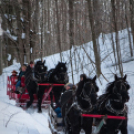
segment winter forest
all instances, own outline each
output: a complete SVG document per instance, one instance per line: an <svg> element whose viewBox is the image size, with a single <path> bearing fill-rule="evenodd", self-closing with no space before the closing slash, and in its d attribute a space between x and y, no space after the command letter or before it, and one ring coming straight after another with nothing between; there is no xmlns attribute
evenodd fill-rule
<svg viewBox="0 0 134 134"><path fill-rule="evenodd" d="M45 65L50 69L55 67L58 62L66 62L67 66L67 73L69 77L69 82L75 84L79 82L79 76L83 73L91 77L97 76L97 83L99 88L98 96L105 92L105 88L108 83L113 81L115 73L120 77L127 75L127 80L131 87L129 91L130 99L127 103L129 108L128 117L128 134L134 134L134 114L133 116L134 108L134 87L133 89L134 81L134 0L0 0L0 86L0 104L3 108L7 106L2 102L11 103L6 96L7 76L9 76L13 70L19 71L20 67L25 63L27 64L31 61L45 60L46 61ZM31 114L29 119L35 125L38 132L27 130L23 132L26 134L49 134L51 133L48 127L47 120L47 111L46 108L43 116L37 114L36 112ZM14 116L14 113L10 113L6 121L1 121L4 119L0 117L0 127L3 131L3 134L9 134L10 128L6 131L5 129L11 121L12 115ZM20 133L27 128L24 122L19 122L19 126L12 132ZM45 121L45 128L43 125L43 118ZM0 110L0 116L4 114ZM38 120L39 116L42 120ZM15 123L16 120L11 122ZM18 110L14 108L14 111ZM1 95L4 94L4 97ZM5 112L4 116L6 116Z"/></svg>
<svg viewBox="0 0 134 134"><path fill-rule="evenodd" d="M2 72L2 68L6 67L12 64L14 59L15 59L22 64L29 61L37 58L41 58L45 56L52 55L56 53L60 53L60 59L62 62L63 58L62 52L66 50L70 50L74 47L80 46L86 53L90 63L95 68L90 73L96 70L97 75L99 76L103 73L101 69L101 64L106 61L111 53L113 53L114 57L111 62L119 69L119 74L123 76L123 71L122 62L126 62L126 58L130 60L133 56L133 43L134 35L133 20L134 4L132 0L76 0L24 0L0 0L1 28L3 32L0 38L0 52L1 50L0 59L0 72ZM81 46L91 41L93 42L92 48L88 51ZM72 56L78 57L79 53L75 53L75 48L74 51L70 52L70 60ZM126 29L126 33L121 39L119 31ZM109 43L105 43L105 35L109 33ZM91 58L90 51L93 51L94 59ZM102 39L102 46L99 41L100 35ZM101 46L106 47L101 53ZM121 43L121 41L126 39L127 37L127 42ZM107 53L103 58L102 54L104 51ZM108 50L107 46L112 48ZM79 61L82 63L83 61Z"/></svg>

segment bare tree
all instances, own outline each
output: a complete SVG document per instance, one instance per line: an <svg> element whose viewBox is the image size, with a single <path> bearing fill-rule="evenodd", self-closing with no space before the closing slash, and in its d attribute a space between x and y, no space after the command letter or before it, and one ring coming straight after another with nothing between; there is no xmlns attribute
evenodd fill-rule
<svg viewBox="0 0 134 134"><path fill-rule="evenodd" d="M120 4L115 0L111 0L112 12L113 17L112 15L113 21L113 23L115 32L115 36L116 48L117 57L119 70L121 76L123 77L123 69L121 56L121 52L119 38L118 30L117 25L117 19L118 21L117 16L118 16L117 13L115 5L115 1L116 3L116 5L119 6L118 4Z"/></svg>
<svg viewBox="0 0 134 134"><path fill-rule="evenodd" d="M97 44L97 39L96 41L97 38L95 28L96 24L95 26L95 20L93 14L93 5L92 0L88 0L89 15L89 19L91 28L92 39L93 43L93 47L95 59L96 71L97 75L100 76L101 72L101 66L100 55L99 48L100 47L96 46L100 44Z"/></svg>
<svg viewBox="0 0 134 134"><path fill-rule="evenodd" d="M2 58L3 60L2 55L2 38L1 40L2 37L0 35L0 76L2 73L3 67L3 63Z"/></svg>
<svg viewBox="0 0 134 134"><path fill-rule="evenodd" d="M134 47L134 1L133 0L129 0L130 5L130 9L131 17L130 15L131 24L131 28L133 39L133 49Z"/></svg>
<svg viewBox="0 0 134 134"><path fill-rule="evenodd" d="M70 60L71 64L71 70L72 68L71 72L72 70L72 80L74 84L73 72L73 68L72 59L72 54L71 50L74 44L74 24L73 13L73 9L74 5L72 4L74 4L74 0L69 0L69 32L70 46L70 58L71 62Z"/></svg>

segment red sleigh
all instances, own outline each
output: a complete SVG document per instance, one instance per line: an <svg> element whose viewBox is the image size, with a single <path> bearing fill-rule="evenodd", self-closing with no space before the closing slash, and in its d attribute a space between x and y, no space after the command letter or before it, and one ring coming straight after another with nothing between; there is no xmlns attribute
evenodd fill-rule
<svg viewBox="0 0 134 134"><path fill-rule="evenodd" d="M8 75L7 82L7 94L9 97L9 99L12 99L16 101L17 105L22 106L26 104L30 99L27 89L24 90L23 94L18 94L14 92L16 90L16 86L17 80L18 79L17 76L15 77L10 78ZM55 86L64 86L64 84L55 84L46 83L42 84L38 84L38 85L47 87L44 92L43 98L42 101L42 106L43 106L47 105L51 103L50 95L49 95L54 85ZM24 87L25 89L25 82L24 84L25 78L26 77L22 77L21 80L21 87ZM33 104L37 104L38 99L36 94L34 94L34 100ZM54 101L54 96L53 99Z"/></svg>

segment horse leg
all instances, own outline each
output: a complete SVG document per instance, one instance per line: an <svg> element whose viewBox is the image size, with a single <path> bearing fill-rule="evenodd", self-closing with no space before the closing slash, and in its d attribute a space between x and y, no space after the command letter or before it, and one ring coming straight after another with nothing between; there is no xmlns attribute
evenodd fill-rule
<svg viewBox="0 0 134 134"><path fill-rule="evenodd" d="M59 102L62 90L63 87L53 87L53 92L55 97L55 101L58 106Z"/></svg>
<svg viewBox="0 0 134 134"><path fill-rule="evenodd" d="M98 134L115 134L115 130L111 128L112 129L108 128L104 128L104 126L100 131L100 133Z"/></svg>
<svg viewBox="0 0 134 134"><path fill-rule="evenodd" d="M122 125L120 129L121 130L121 134L128 134L127 127L127 120L125 120Z"/></svg>
<svg viewBox="0 0 134 134"><path fill-rule="evenodd" d="M45 88L43 86L39 86L38 95L38 112L42 112L41 108L42 100Z"/></svg>
<svg viewBox="0 0 134 134"><path fill-rule="evenodd" d="M75 126L72 126L72 134L80 134L81 128L81 126L79 125Z"/></svg>
<svg viewBox="0 0 134 134"><path fill-rule="evenodd" d="M58 94L57 93L58 91L53 90L54 95L55 99L55 103L58 104L59 100Z"/></svg>
<svg viewBox="0 0 134 134"><path fill-rule="evenodd" d="M85 134L91 134L92 132L92 127L93 119L92 118L88 119L90 118L83 118L83 125L82 126L85 132Z"/></svg>
<svg viewBox="0 0 134 134"><path fill-rule="evenodd" d="M26 107L29 108L33 102L34 98L33 94L32 89L28 89L28 92L30 97L30 101L28 101Z"/></svg>
<svg viewBox="0 0 134 134"><path fill-rule="evenodd" d="M90 127L89 125L89 128L84 129L85 133L86 134L91 134L92 130L92 126Z"/></svg>
<svg viewBox="0 0 134 134"><path fill-rule="evenodd" d="M51 105L53 108L53 95L52 90L50 93Z"/></svg>

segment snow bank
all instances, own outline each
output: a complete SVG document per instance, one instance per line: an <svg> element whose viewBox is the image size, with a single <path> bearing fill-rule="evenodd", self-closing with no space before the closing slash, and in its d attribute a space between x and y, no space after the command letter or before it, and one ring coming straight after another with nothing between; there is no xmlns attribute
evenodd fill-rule
<svg viewBox="0 0 134 134"><path fill-rule="evenodd" d="M22 109L12 105L9 103L4 103L0 101L0 126L1 134L10 134L8 133L17 134L19 133L24 134L39 134L39 133L35 127L33 122L34 122L31 116L24 111Z"/></svg>

